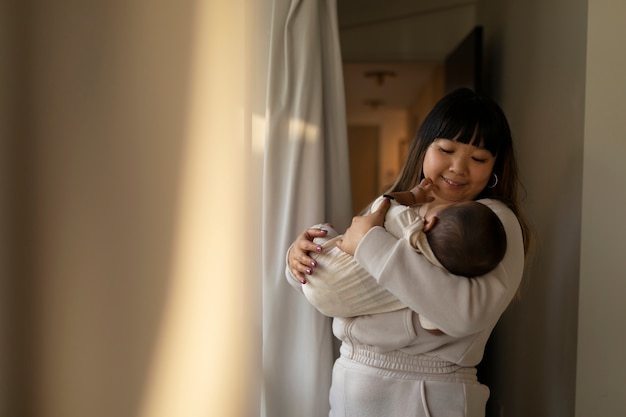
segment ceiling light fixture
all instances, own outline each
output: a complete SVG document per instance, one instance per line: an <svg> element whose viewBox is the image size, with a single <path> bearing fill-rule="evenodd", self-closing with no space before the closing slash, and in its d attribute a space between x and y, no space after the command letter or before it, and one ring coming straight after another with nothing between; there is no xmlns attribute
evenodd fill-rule
<svg viewBox="0 0 626 417"><path fill-rule="evenodd" d="M387 70L375 70L371 71L368 71L363 74L367 78L375 78L376 81L379 86L384 84L387 78L395 78L397 74L393 71Z"/></svg>

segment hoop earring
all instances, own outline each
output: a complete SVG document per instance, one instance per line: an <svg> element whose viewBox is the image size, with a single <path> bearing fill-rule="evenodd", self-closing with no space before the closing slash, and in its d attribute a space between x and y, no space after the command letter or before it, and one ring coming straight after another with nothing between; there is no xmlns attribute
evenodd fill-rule
<svg viewBox="0 0 626 417"><path fill-rule="evenodd" d="M498 179L497 174L493 173L492 173L495 179L494 183L492 184L494 185L488 185L488 188L492 189L493 188L498 184Z"/></svg>

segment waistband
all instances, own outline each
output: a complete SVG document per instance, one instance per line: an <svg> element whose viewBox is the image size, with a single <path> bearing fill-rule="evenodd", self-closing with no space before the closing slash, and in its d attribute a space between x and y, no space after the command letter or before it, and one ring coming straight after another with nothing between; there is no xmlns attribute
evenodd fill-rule
<svg viewBox="0 0 626 417"><path fill-rule="evenodd" d="M343 342L340 349L341 358L355 364L377 369L377 373L405 379L422 380L438 380L451 382L472 383L477 383L476 368L472 367L464 367L449 361L424 355L413 355L398 351L382 353L376 351L373 347L364 345L351 345Z"/></svg>

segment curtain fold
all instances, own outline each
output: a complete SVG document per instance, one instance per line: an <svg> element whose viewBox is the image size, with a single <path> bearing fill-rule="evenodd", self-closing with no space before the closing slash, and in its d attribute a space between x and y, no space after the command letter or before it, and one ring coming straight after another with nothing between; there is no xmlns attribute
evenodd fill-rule
<svg viewBox="0 0 626 417"><path fill-rule="evenodd" d="M285 281L285 255L291 242L307 226L324 221L332 222L339 230L344 230L351 218L351 206L344 90L335 0L274 0L270 39L270 57L266 114L266 130L263 187L263 348L262 415L268 417L319 417L328 415L328 397L334 353L330 319L321 315Z"/></svg>

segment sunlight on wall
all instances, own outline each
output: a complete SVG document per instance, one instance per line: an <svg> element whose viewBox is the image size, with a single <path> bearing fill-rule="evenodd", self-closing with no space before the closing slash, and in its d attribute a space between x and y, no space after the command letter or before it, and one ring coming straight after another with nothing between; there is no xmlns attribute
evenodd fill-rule
<svg viewBox="0 0 626 417"><path fill-rule="evenodd" d="M160 334L140 415L146 417L240 416L244 414L249 396L245 392L250 379L252 348L250 332L245 324L253 309L252 291L246 281L256 278L244 275L247 268L244 255L247 251L244 235L247 225L247 162L249 155L245 147L243 122L244 108L244 50L243 1L216 2L198 2L193 65L190 88L191 99L180 189L179 213L170 290Z"/></svg>

